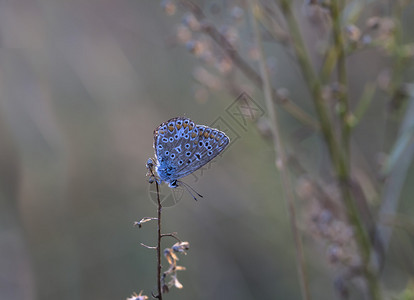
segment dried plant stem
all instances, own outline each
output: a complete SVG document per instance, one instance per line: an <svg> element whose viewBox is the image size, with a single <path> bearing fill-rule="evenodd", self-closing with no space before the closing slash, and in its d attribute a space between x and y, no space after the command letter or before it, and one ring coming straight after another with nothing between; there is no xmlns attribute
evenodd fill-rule
<svg viewBox="0 0 414 300"><path fill-rule="evenodd" d="M351 183L349 165L350 158L346 156L342 150L344 145L339 145L335 137L335 133L327 109L323 100L321 86L320 82L313 69L308 56L299 27L293 14L290 0L281 0L281 7L284 14L291 33L292 43L305 80L311 92L316 112L320 122L321 130L329 151L340 189L345 207L348 220L353 227L358 250L362 260L363 274L367 282L370 295L372 299L381 299L380 291L376 277L370 267L370 263L371 243L360 218L355 202L351 193Z"/></svg>
<svg viewBox="0 0 414 300"><path fill-rule="evenodd" d="M162 300L162 294L161 275L161 266L162 268L161 261L161 241L162 237L161 228L161 217L162 207L159 194L159 185L157 181L158 180L155 180L157 195L158 214L157 221L157 228L158 232L157 245L156 249L157 251L157 288L158 292L157 299Z"/></svg>
<svg viewBox="0 0 414 300"><path fill-rule="evenodd" d="M272 135L276 154L276 159L275 164L281 174L283 185L283 194L285 202L287 203L291 228L294 238L296 248L297 264L298 271L302 295L302 299L310 300L310 294L307 274L306 271L304 251L300 233L297 227L296 220L296 212L294 202L293 186L292 184L290 175L286 166L287 161L285 152L282 144L279 124L277 114L272 97L272 90L268 71L264 57L264 53L261 36L256 17L256 14L260 8L259 4L254 0L249 0L249 5L252 17L252 24L256 45L259 51L259 60L260 72L262 80L262 84L267 110L269 117L272 131Z"/></svg>
<svg viewBox="0 0 414 300"><path fill-rule="evenodd" d="M181 4L188 8L194 15L202 25L203 23L202 30L214 40L223 50L237 67L242 71L244 75L260 88L263 86L263 78L244 60L233 46L219 30L212 24L205 21L205 15L199 6L195 3L191 1L181 1ZM271 92L271 98L285 110L298 120L316 130L320 127L312 117L293 102L286 99L281 99L274 88L270 88Z"/></svg>

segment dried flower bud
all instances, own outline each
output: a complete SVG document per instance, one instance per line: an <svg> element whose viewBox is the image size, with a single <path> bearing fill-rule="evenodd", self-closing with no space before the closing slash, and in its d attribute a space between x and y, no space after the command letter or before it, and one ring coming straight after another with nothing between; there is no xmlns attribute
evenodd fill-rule
<svg viewBox="0 0 414 300"><path fill-rule="evenodd" d="M220 31L230 44L234 46L237 42L239 39L239 34L237 28L235 27L223 26L225 27L220 28L219 32Z"/></svg>
<svg viewBox="0 0 414 300"><path fill-rule="evenodd" d="M196 55L196 56L200 55L203 51L204 48L202 42L195 40L189 40L186 44L186 46L187 50Z"/></svg>
<svg viewBox="0 0 414 300"><path fill-rule="evenodd" d="M353 42L357 42L360 38L361 36L361 32L359 28L352 24L349 25L345 27L345 31L347 35L349 40Z"/></svg>
<svg viewBox="0 0 414 300"><path fill-rule="evenodd" d="M162 287L162 293L168 293L169 292L169 288L167 284L163 284Z"/></svg>
<svg viewBox="0 0 414 300"><path fill-rule="evenodd" d="M290 93L288 89L283 87L282 88L278 88L276 92L277 92L277 95L281 102L284 103L288 101L290 96Z"/></svg>
<svg viewBox="0 0 414 300"><path fill-rule="evenodd" d="M135 292L130 296L132 297L128 297L127 300L147 300L148 298L148 296L144 295L142 295L142 291L138 294L135 293Z"/></svg>
<svg viewBox="0 0 414 300"><path fill-rule="evenodd" d="M165 0L161 2L161 5L167 15L174 15L176 11L176 6L174 2L174 1L169 0Z"/></svg>
<svg viewBox="0 0 414 300"><path fill-rule="evenodd" d="M175 268L176 271L182 271L186 270L186 268L182 266L178 266L178 264Z"/></svg>
<svg viewBox="0 0 414 300"><path fill-rule="evenodd" d="M314 190L312 182L307 178L303 176L299 178L296 187L296 192L299 198L306 200L313 197L314 195Z"/></svg>
<svg viewBox="0 0 414 300"><path fill-rule="evenodd" d="M179 242L175 243L172 247L173 251L177 252L181 252L185 254L187 253L185 251L189 249L189 242L183 241L185 242Z"/></svg>
<svg viewBox="0 0 414 300"><path fill-rule="evenodd" d="M189 28L183 25L179 25L177 28L176 33L178 41L182 42L180 43L185 43L189 42L192 36L192 34Z"/></svg>
<svg viewBox="0 0 414 300"><path fill-rule="evenodd" d="M143 217L145 218L143 218L139 221L134 222L134 226L138 226L140 229L142 226L142 224L152 220L157 220L157 218Z"/></svg>
<svg viewBox="0 0 414 300"><path fill-rule="evenodd" d="M233 66L233 63L231 59L227 57L225 57L216 63L216 65L217 69L222 73L227 73L231 71Z"/></svg>
<svg viewBox="0 0 414 300"><path fill-rule="evenodd" d="M367 27L369 27L371 29L377 29L380 25L381 18L376 16L377 17L373 17L368 19L366 25L367 23Z"/></svg>
<svg viewBox="0 0 414 300"><path fill-rule="evenodd" d="M256 123L256 125L257 129L262 136L267 139L270 139L272 136L272 131L270 126L269 123L266 118L260 118Z"/></svg>
<svg viewBox="0 0 414 300"><path fill-rule="evenodd" d="M183 287L183 286L178 280L176 276L173 276L174 282L174 286L179 289L182 289Z"/></svg>
<svg viewBox="0 0 414 300"><path fill-rule="evenodd" d="M184 25L191 29L191 30L196 31L200 30L200 24L194 15L190 13L186 13L188 14L185 14L182 21Z"/></svg>
<svg viewBox="0 0 414 300"><path fill-rule="evenodd" d="M338 245L334 244L333 244L329 246L327 252L329 261L334 264L342 261L344 257L344 253L343 248Z"/></svg>
<svg viewBox="0 0 414 300"><path fill-rule="evenodd" d="M176 263L179 259L178 258L172 250L173 249L167 248L164 251L164 255L166 258L169 264L172 265Z"/></svg>

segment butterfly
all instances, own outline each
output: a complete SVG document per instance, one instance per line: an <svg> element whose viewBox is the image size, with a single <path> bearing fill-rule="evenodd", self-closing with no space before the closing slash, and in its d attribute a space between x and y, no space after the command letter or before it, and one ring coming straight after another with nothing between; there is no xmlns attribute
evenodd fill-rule
<svg viewBox="0 0 414 300"><path fill-rule="evenodd" d="M155 170L161 182L166 182L172 188L179 186L178 179L186 176L194 172L212 160L226 148L231 140L223 131L203 125L197 125L190 119L183 117L175 117L159 125L154 131L154 141L153 145L156 159L155 164ZM150 158L149 163L154 163Z"/></svg>

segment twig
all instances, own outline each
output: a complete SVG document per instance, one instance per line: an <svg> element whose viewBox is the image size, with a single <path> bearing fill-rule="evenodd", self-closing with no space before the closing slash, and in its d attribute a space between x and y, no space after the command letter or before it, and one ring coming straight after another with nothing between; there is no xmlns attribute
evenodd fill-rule
<svg viewBox="0 0 414 300"><path fill-rule="evenodd" d="M341 123L342 144L346 156L350 155L350 134L351 128L349 120L348 122L349 114L349 106L347 86L347 75L346 64L345 49L342 29L341 24L341 19L340 14L342 10L342 1L334 0L331 3L331 13L333 25L333 34L334 44L338 61L337 66L338 80L340 84L339 103L340 107L339 112ZM348 162L350 161L348 158Z"/></svg>
<svg viewBox="0 0 414 300"><path fill-rule="evenodd" d="M158 234L157 241L157 246L153 247L147 246L141 243L144 246L150 249L156 249L157 253L157 285L158 295L154 296L160 300L162 300L162 295L161 272L161 267L162 269L161 260L161 240L162 236L161 229L161 217L162 207L159 192L159 184L154 173L153 166L154 168L153 160L149 159L146 166L148 171L146 176L150 176L149 184L151 184L155 182L156 186L157 196L157 202L158 206L157 215L157 230ZM154 219L153 217L149 219Z"/></svg>
<svg viewBox="0 0 414 300"><path fill-rule="evenodd" d="M161 231L161 217L162 207L159 194L159 185L157 180L155 180L157 194L158 214L157 222L158 226L158 231L157 252L157 286L158 292L157 299L162 300L162 295L161 274L161 240L162 236Z"/></svg>
<svg viewBox="0 0 414 300"><path fill-rule="evenodd" d="M182 242L183 241L176 236L177 233L173 232L174 233L169 233L161 234L161 238L166 237L172 237L178 241L178 242Z"/></svg>
<svg viewBox="0 0 414 300"><path fill-rule="evenodd" d="M155 250L158 248L155 246L149 246L143 243L139 243L144 247L149 249L153 249Z"/></svg>
<svg viewBox="0 0 414 300"><path fill-rule="evenodd" d="M290 175L286 166L287 160L284 148L282 144L278 118L272 99L272 91L267 67L264 58L263 46L255 13L257 13L260 8L258 3L253 0L249 0L249 5L252 17L252 24L254 32L254 35L259 52L259 61L261 77L263 80L263 90L267 109L271 123L272 134L276 155L276 159L275 164L281 173L283 185L284 198L288 205L289 217L296 247L297 265L303 299L310 300L310 293L305 264L305 260L302 242L296 223L296 215L292 185Z"/></svg>
<svg viewBox="0 0 414 300"><path fill-rule="evenodd" d="M208 35L224 50L228 57L232 59L233 62L245 75L249 79L261 89L263 86L263 79L240 55L237 51L226 38L225 36L220 33L214 25L206 21L204 13L198 5L191 1L181 1L180 3L191 11L197 19L202 24L202 30ZM320 127L312 117L293 102L286 99L281 99L278 95L275 89L271 88L271 98L294 117L298 120L316 130Z"/></svg>

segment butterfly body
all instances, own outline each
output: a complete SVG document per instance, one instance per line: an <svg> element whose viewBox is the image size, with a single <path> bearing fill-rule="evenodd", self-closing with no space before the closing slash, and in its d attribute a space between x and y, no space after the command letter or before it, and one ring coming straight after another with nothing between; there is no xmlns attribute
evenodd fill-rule
<svg viewBox="0 0 414 300"><path fill-rule="evenodd" d="M202 125L197 125L189 119L184 117L176 117L165 122L158 126L154 131L154 149L156 157L156 163L155 168L160 180L168 183L171 188L177 187L177 180L192 173L206 164L214 158L226 148L230 141L225 133L213 128Z"/></svg>

